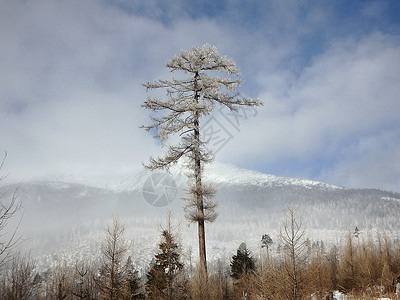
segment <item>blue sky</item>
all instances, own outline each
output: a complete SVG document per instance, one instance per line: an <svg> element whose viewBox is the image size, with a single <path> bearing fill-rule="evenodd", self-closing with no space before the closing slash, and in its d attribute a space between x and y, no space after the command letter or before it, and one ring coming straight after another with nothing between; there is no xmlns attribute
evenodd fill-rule
<svg viewBox="0 0 400 300"><path fill-rule="evenodd" d="M400 192L400 105L398 99L400 92L400 1L168 1L136 0L38 1L0 0L0 151L8 150L6 171L11 179L26 180L34 176L63 173L74 174L120 173L139 168L150 154L156 155L165 151L139 126L149 121L147 112L140 107L146 97L142 82L170 76L164 66L167 60L182 50L207 43L217 46L219 53L235 59L244 82L240 90L245 96L262 98L265 105L235 128L219 111L214 115L233 138L216 153L216 161L277 175L313 179L347 187L388 189Z"/></svg>

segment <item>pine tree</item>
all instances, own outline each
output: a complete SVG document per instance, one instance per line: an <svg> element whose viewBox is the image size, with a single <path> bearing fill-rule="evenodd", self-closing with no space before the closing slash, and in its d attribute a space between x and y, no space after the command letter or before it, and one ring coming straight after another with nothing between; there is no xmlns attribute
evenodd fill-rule
<svg viewBox="0 0 400 300"><path fill-rule="evenodd" d="M138 299L139 296L137 292L139 290L140 286L140 280L138 275L138 271L135 269L131 256L129 256L126 262L125 267L125 276L126 286L125 290L126 298L133 299Z"/></svg>
<svg viewBox="0 0 400 300"><path fill-rule="evenodd" d="M355 238L359 238L360 234L360 230L359 230L358 226L356 226L354 232L355 233L353 233Z"/></svg>
<svg viewBox="0 0 400 300"><path fill-rule="evenodd" d="M156 132L155 136L161 140L162 146L166 146L169 138L175 135L180 135L180 142L176 145L168 145L168 150L164 157L150 158L150 164L146 166L149 170L166 169L172 164L184 157L188 159L187 163L190 171L187 176L191 179L187 201L186 216L190 222L196 222L198 226L199 249L200 261L203 271L207 274L205 235L205 222L213 222L217 216L215 209L217 204L213 201L214 189L210 186L205 185L203 181L203 165L212 161L212 152L205 147L209 141L204 139L200 132L200 122L202 118L211 114L217 104L225 106L232 111L237 111L237 106L258 106L263 104L259 99L248 99L240 96L236 91L241 82L238 77L239 71L232 60L219 55L216 48L206 44L201 47L195 47L188 51L183 51L168 62L166 66L172 72L180 71L188 77L181 79L160 80L153 82L143 83L147 90L160 89L165 89L167 94L166 99L160 100L149 96L142 106L158 114L151 117L154 124L143 126L146 130ZM216 72L225 73L224 77L211 75Z"/></svg>
<svg viewBox="0 0 400 300"><path fill-rule="evenodd" d="M236 255L233 255L231 262L231 277L235 279L234 288L236 295L242 294L246 300L251 288L250 283L254 273L255 269L255 261L245 243L241 243L241 244L237 250Z"/></svg>
<svg viewBox="0 0 400 300"><path fill-rule="evenodd" d="M266 248L268 253L269 248L273 243L273 241L271 237L267 234L264 234L261 239L261 245L262 243L261 247L264 248Z"/></svg>
<svg viewBox="0 0 400 300"><path fill-rule="evenodd" d="M263 260L262 249L265 248L266 248L267 258L267 263L269 259L269 249L272 244L273 244L273 240L272 239L269 235L270 234L264 234L261 239L260 259L261 272L263 272Z"/></svg>
<svg viewBox="0 0 400 300"><path fill-rule="evenodd" d="M173 231L170 214L168 218L167 228L162 231L161 237L162 239L158 247L159 251L155 256L150 269L147 275L147 281L146 286L149 293L149 299L166 299L170 300L175 299L184 299L185 285L185 279L183 270L184 266L180 257L181 256L180 249L176 236Z"/></svg>
<svg viewBox="0 0 400 300"><path fill-rule="evenodd" d="M251 254L250 250L247 247L245 243L242 243L237 250L237 254L232 257L231 265L231 277L237 280L241 279L243 276L247 276L250 273L255 270L255 263L254 259Z"/></svg>

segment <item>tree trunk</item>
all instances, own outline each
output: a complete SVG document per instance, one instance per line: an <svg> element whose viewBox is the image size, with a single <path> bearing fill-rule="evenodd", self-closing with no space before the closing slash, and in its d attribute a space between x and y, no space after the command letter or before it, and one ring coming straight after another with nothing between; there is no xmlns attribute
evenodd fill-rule
<svg viewBox="0 0 400 300"><path fill-rule="evenodd" d="M196 198L197 207L198 223L199 250L200 259L200 263L202 270L206 276L207 274L206 253L205 238L205 228L204 213L203 196L202 192L201 171L201 165L199 149L196 149L195 152L195 169L194 167ZM198 123L198 119L196 119L195 124L195 136L196 142L200 142L199 136Z"/></svg>
<svg viewBox="0 0 400 300"><path fill-rule="evenodd" d="M297 290L298 290L297 270L296 248L295 235L296 237L295 228L295 222L293 213L291 213L291 248L292 268L293 276L292 281L293 279L293 285L292 289L293 293L293 299L295 300L298 298L298 294Z"/></svg>
<svg viewBox="0 0 400 300"><path fill-rule="evenodd" d="M194 171L196 196L198 223L199 250L201 274L207 276L206 250L205 241L205 229L204 212L203 195L203 191L201 177L201 164L200 141L199 118L199 113L195 110L194 127L194 136L195 140L194 151ZM196 71L194 81L195 92L194 97L197 104L199 100L198 79L199 75Z"/></svg>
<svg viewBox="0 0 400 300"><path fill-rule="evenodd" d="M202 272L203 272L205 276L207 276L207 272L206 255L205 236L205 229L204 220L200 220L202 221L199 221L198 226L199 243L200 259L202 268Z"/></svg>

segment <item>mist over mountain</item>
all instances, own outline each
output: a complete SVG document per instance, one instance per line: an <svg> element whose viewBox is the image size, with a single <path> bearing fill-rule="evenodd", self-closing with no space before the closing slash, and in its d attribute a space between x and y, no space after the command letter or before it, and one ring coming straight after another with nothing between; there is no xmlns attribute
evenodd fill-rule
<svg viewBox="0 0 400 300"><path fill-rule="evenodd" d="M163 223L166 210L171 210L177 220L181 220L182 242L183 246L195 252L197 248L196 235L196 224L187 227L183 209L184 203L180 198L185 197L186 178L181 167L175 167L168 173L143 171L116 177L94 177L62 176L42 178L1 187L7 195L18 188L18 197L23 203L23 214L19 231L25 239L23 246L36 255L43 255L57 252L62 247L75 254L84 255L96 247L103 237L106 224L114 217L119 217L124 223L133 242L136 257L145 266L146 257L150 257L158 241L160 223ZM216 199L219 203L217 222L206 225L208 252L210 257L218 257L230 254L241 242L246 241L251 248L256 249L263 234L268 233L276 239L287 205L297 205L303 217L311 239L322 239L326 241L338 242L347 230L353 230L356 226L363 232L382 230L397 232L400 228L400 193L371 189L349 189L314 181L280 177L243 169L228 165L217 164L206 168L205 181L214 185L217 190Z"/></svg>

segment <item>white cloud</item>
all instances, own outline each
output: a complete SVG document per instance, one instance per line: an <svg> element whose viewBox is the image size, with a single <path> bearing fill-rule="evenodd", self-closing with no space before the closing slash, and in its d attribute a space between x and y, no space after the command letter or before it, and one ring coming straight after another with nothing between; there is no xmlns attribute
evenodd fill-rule
<svg viewBox="0 0 400 300"><path fill-rule="evenodd" d="M389 129L395 130L399 137L398 116L400 105L398 101L400 76L398 72L400 57L400 44L397 37L373 34L359 40L335 41L327 52L313 60L312 64L302 72L296 80L292 81L293 76L263 75L262 80L272 79L281 90L265 91L261 97L265 102L265 107L260 110L260 115L244 125L244 133L237 133L229 148L223 149L220 157L228 161L233 161L239 164L245 159L271 164L288 159L297 161L305 168L314 161L322 158L328 162L328 166L320 166L320 173L326 168L330 176L318 174L314 178L329 180L333 183L347 185L343 175L335 177L336 163L340 164L337 173L344 169L351 170L350 165L365 164L364 169L373 168L377 161L376 145L365 150L364 157L374 156L376 160L356 159L344 150L354 143L362 143L372 135L377 137L376 144L381 145L386 142L378 138ZM387 186L384 178L377 173L368 172L358 182L367 182L376 187ZM396 156L399 144L394 143L385 150L386 155L381 158ZM348 185L355 186L353 178L359 173L355 168L353 173L348 174ZM384 173L391 173L394 178L398 177L399 171L392 168ZM303 170L297 170L297 174L304 176ZM366 180L367 175L371 180Z"/></svg>
<svg viewBox="0 0 400 300"><path fill-rule="evenodd" d="M82 6L75 3L44 1L40 2L7 2L9 9L2 10L3 31L8 34L2 35L2 52L0 80L2 149L9 151L7 165L10 173L21 176L40 175L49 172L95 172L118 169L133 169L147 158L148 153L156 151L155 142L139 126L146 120L140 105L146 95L140 85L143 76L155 72L144 69L142 64L151 63L144 59L152 48L147 51L141 48L146 37L141 31L145 28L151 32L162 35L162 26L139 18L131 19L122 13L105 9L93 1L84 2ZM151 57L158 59L157 53Z"/></svg>
<svg viewBox="0 0 400 300"><path fill-rule="evenodd" d="M395 191L399 191L400 173L400 136L399 132L389 132L376 136L366 137L345 149L341 150L345 152L344 159L332 168L321 173L321 180L331 181L343 186L358 188L378 188Z"/></svg>
<svg viewBox="0 0 400 300"><path fill-rule="evenodd" d="M203 16L190 19L183 2L167 12L164 6L151 16L152 8L130 6L131 12L127 12L108 2L98 1L3 1L0 13L0 122L1 150L9 150L8 173L24 176L52 172L100 172L138 167L149 155L163 152L149 134L138 127L148 121L148 113L139 108L146 95L140 83L171 75L164 66L166 61L181 50L208 42L217 46L221 54L233 57L242 73L244 81L241 91L253 97L260 96L266 105L258 110L258 115L243 122L239 130L231 129L234 139L218 153L217 159L245 166L255 166L267 172L269 166L283 164L288 160L297 162L297 169L284 169L285 175L311 177L330 180L334 183L356 186L358 182L375 182L377 187L385 185L385 178L397 178L399 172L394 168L386 168L384 172L377 167L379 154L396 159L399 145L394 142L387 146L384 133L390 129L396 137L398 133L397 116L399 112L399 37L377 33L358 38L348 34L346 39L330 40L328 49L310 61L305 56L302 38L312 38L317 31L327 33L324 37L334 36L330 27L333 16L332 4L304 8L295 1L286 6L274 1L250 9L238 10L239 2L235 2L213 18ZM249 21L247 14L254 10L266 15L247 28L241 25L243 21ZM367 178L358 175L361 169L378 171ZM164 25L159 19L166 13L170 22ZM367 145L361 154L354 144ZM377 146L364 141L375 136ZM157 2L152 1L149 7L157 6ZM129 2L115 1L123 6ZM317 167L318 161L323 161L323 166Z"/></svg>
<svg viewBox="0 0 400 300"><path fill-rule="evenodd" d="M0 44L5 45L0 48L0 122L1 150L8 150L7 171L13 177L23 178L50 173L77 173L116 172L140 167L142 162L147 160L149 154L163 152L152 137L138 126L149 122L148 114L140 106L145 98L145 90L140 84L144 81L169 76L168 70L164 66L166 61L181 50L198 43L211 42L224 43L224 34L214 22L206 20L189 21L182 20L170 27L149 19L133 15L98 1L74 1L62 2L46 1L34 2L4 1L0 14Z"/></svg>

